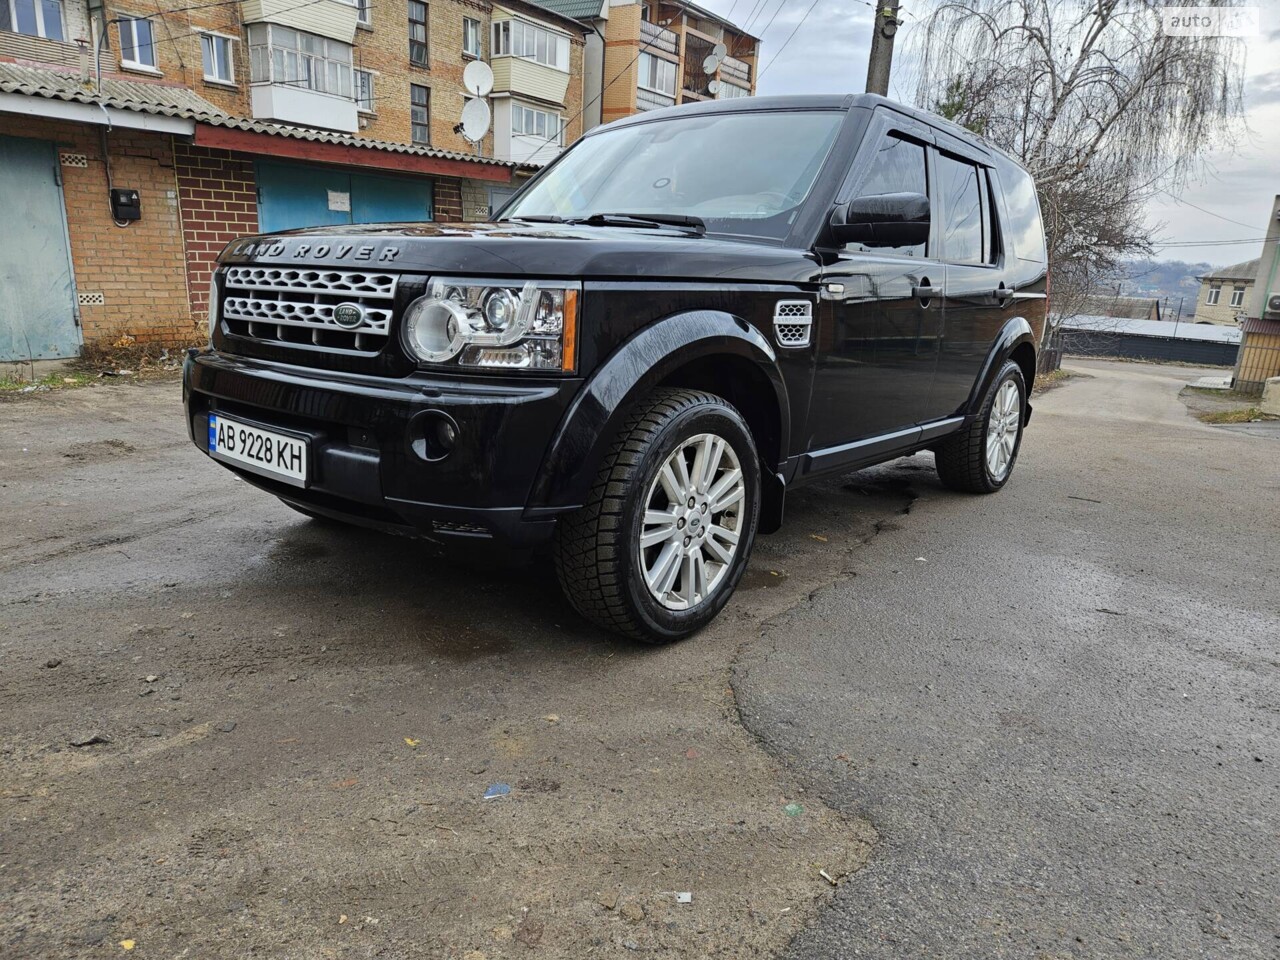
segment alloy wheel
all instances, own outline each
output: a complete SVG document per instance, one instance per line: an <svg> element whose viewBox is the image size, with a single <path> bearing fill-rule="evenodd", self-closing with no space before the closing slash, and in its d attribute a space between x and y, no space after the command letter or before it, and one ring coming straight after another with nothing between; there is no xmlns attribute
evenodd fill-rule
<svg viewBox="0 0 1280 960"><path fill-rule="evenodd" d="M986 458L988 470L994 481L1002 481L1011 468L1018 440L1021 417L1021 400L1019 388L1013 380L1006 380L999 388L993 400L989 414L986 438Z"/></svg>

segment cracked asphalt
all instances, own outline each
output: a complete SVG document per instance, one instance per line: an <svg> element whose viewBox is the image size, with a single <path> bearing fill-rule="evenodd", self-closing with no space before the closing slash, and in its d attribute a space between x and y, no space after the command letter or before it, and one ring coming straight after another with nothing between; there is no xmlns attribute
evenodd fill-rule
<svg viewBox="0 0 1280 960"><path fill-rule="evenodd" d="M666 957L1273 957L1280 953L1280 839L1277 821L1280 630L1277 441L1201 425L1176 400L1193 369L1071 361L1088 375L1040 397L1014 482L995 498L961 497L939 488L926 454L796 493L783 534L761 539L739 596L703 635L668 649L638 649L574 620L546 569L438 554L429 545L313 523L246 486L188 446L175 383L80 389L0 406L0 903L0 955L20 957Z"/></svg>

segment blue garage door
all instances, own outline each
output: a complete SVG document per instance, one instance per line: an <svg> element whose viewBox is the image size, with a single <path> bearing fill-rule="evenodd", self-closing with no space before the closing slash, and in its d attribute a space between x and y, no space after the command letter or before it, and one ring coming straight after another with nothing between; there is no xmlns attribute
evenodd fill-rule
<svg viewBox="0 0 1280 960"><path fill-rule="evenodd" d="M432 185L431 180L356 173L333 168L260 161L256 165L260 230L264 232L325 225L392 222L419 222L432 220Z"/></svg>
<svg viewBox="0 0 1280 960"><path fill-rule="evenodd" d="M65 215L56 152L51 142L0 135L0 319L0 361L72 357L77 354L81 338L75 315L74 294Z"/></svg>

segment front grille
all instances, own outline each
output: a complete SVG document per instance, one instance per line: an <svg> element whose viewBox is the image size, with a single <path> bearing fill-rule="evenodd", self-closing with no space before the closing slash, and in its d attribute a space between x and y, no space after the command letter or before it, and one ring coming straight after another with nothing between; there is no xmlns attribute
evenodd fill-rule
<svg viewBox="0 0 1280 960"><path fill-rule="evenodd" d="M221 318L232 335L278 344L322 347L329 350L369 355L382 351L390 334L396 278L393 274L343 270L234 266L224 270ZM363 318L353 327L340 326L334 318L335 307L350 303L363 309Z"/></svg>

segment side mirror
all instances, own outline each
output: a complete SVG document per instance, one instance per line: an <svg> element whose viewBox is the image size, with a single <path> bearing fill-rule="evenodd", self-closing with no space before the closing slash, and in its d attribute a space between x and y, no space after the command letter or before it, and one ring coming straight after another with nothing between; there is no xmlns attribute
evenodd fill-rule
<svg viewBox="0 0 1280 960"><path fill-rule="evenodd" d="M831 234L836 244L860 243L870 247L913 246L926 243L929 236L931 218L929 200L925 195L916 193L894 193L861 196L833 210L830 222Z"/></svg>

